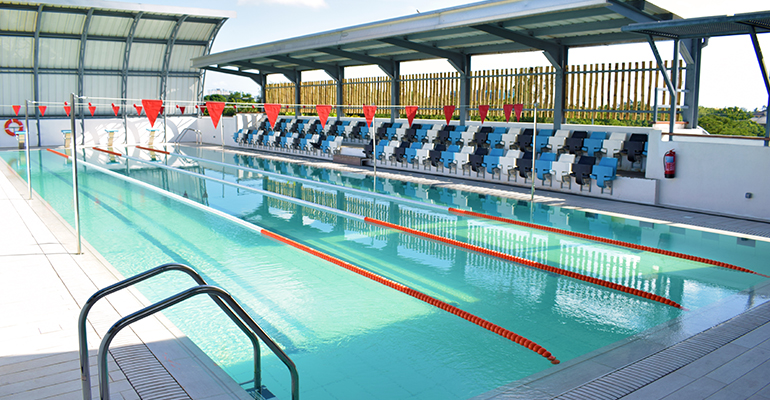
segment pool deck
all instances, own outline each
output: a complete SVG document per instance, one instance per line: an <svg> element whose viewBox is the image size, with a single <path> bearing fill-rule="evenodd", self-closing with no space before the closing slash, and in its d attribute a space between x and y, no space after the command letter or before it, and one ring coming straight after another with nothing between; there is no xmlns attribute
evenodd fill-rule
<svg viewBox="0 0 770 400"><path fill-rule="evenodd" d="M477 397L486 400L553 398L739 398L770 399L770 281L740 295L733 296L650 330ZM0 257L0 275L7 287L0 296L0 309L4 317L0 325L0 400L15 399L80 398L81 385L77 351L77 316L85 300L98 289L124 278L84 241L83 254L73 255L76 240L72 229L38 197L26 201L26 184L0 159ZM167 320L160 315L137 323L117 338L110 355L111 394L113 399L180 398L205 399L250 398L219 368ZM537 201L607 214L644 219L770 241L770 223L754 221L558 193L538 192ZM140 293L130 289L113 295L94 308L89 321L92 377L92 386L96 385L95 371L97 340L114 321L150 303ZM424 177L391 171L378 171L378 175L514 198L529 199L529 190L501 185L464 181L454 178ZM359 173L372 173L369 169L276 155L270 156Z"/></svg>
<svg viewBox="0 0 770 400"><path fill-rule="evenodd" d="M27 185L0 159L0 280L5 285L0 294L0 386L0 400L23 399L82 399L78 347L77 320L83 303L97 290L124 278L84 241L82 254L74 255L76 241L73 229L36 195L27 201ZM157 315L135 323L115 337L108 356L111 399L253 399L163 316ZM102 299L91 311L88 326L92 398L98 398L97 351L102 336L116 320L152 303L134 289L127 289Z"/></svg>

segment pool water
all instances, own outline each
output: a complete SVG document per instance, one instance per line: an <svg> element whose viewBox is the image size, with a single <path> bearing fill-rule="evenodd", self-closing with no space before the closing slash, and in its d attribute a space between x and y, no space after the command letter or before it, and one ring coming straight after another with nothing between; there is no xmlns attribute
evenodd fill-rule
<svg viewBox="0 0 770 400"><path fill-rule="evenodd" d="M231 292L298 365L302 398L325 399L396 398L467 399L552 366L541 356L467 321L232 222L82 165L80 168L81 224L84 238L126 277L171 260L193 266L206 280ZM192 147L179 149L190 155L286 175L282 178L170 156L155 155L155 162L383 220L607 280L667 297L690 309L698 309L764 281L762 277L646 252L642 252L483 219L452 215L399 198L466 209L720 260L765 273L770 269L761 259L770 253L769 243L657 224L521 202L386 179L377 179L377 192L394 196L391 200L363 194L376 186L370 177ZM684 312L669 306L385 228L223 184L163 169L148 163L129 162L84 149L86 160L218 209L437 298L537 342L564 362L680 316ZM250 342L208 299L197 298L163 313L240 384L253 378ZM50 152L32 151L32 187L73 225L71 164ZM289 398L289 375L284 366L263 347L263 383L280 398ZM188 279L168 274L138 287L153 302L192 285ZM0 154L21 176L26 176L24 152L8 151ZM123 152L148 159L147 153L131 149ZM295 183L295 177L313 180L319 183Z"/></svg>

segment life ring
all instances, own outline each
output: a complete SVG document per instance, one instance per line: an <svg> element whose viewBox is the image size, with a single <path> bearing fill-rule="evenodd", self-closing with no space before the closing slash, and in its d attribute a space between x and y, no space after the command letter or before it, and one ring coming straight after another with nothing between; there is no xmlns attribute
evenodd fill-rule
<svg viewBox="0 0 770 400"><path fill-rule="evenodd" d="M17 131L22 131L24 130L24 126L19 120L14 118L15 119L8 119L4 125L5 131L9 136L16 136L16 132L11 131L9 128L12 122L18 125L18 127Z"/></svg>

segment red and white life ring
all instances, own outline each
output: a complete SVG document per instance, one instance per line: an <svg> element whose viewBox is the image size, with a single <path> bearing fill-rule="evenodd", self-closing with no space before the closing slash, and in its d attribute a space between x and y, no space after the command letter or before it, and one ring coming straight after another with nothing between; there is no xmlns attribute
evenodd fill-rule
<svg viewBox="0 0 770 400"><path fill-rule="evenodd" d="M19 131L23 131L24 129L24 125L17 119L13 118L6 121L4 125L5 132L10 136L16 136L16 132ZM14 123L18 125L18 127L16 131L11 131L9 128L12 123Z"/></svg>

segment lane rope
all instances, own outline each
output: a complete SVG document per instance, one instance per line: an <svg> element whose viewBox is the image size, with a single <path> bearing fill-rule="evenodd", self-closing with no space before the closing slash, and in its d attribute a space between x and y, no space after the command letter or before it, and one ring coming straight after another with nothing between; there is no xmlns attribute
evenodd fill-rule
<svg viewBox="0 0 770 400"><path fill-rule="evenodd" d="M525 259L493 250L424 232L368 217L364 217L366 222L398 230L415 235L425 237L434 240L477 252L483 254L499 258L568 277L640 297L684 310L687 310L679 304L671 300L664 297L637 289L624 286L608 281L601 279L592 277L571 271L555 267L542 263Z"/></svg>
<svg viewBox="0 0 770 400"><path fill-rule="evenodd" d="M152 148L140 146L138 146L138 145L134 147L144 150L156 152L168 155L172 153L166 151Z"/></svg>
<svg viewBox="0 0 770 400"><path fill-rule="evenodd" d="M623 247L684 259L734 270L747 273L755 274L763 277L770 278L770 276L747 269L739 266L705 258L656 248L648 246L635 244L612 239L555 228L501 217L492 216L475 212L453 208L448 208L449 212L454 214L465 215L488 219L534 229L542 230L550 232L613 245Z"/></svg>
<svg viewBox="0 0 770 400"><path fill-rule="evenodd" d="M101 152L113 155L122 157L123 155L123 154L112 151L107 150L95 147L93 147L93 149Z"/></svg>
<svg viewBox="0 0 770 400"><path fill-rule="evenodd" d="M287 244L346 269L396 290L455 315L514 342L546 358L553 364L560 364L559 360L544 348L536 343L511 331L428 295L386 278L336 258L282 236L263 229L262 234L281 242Z"/></svg>

